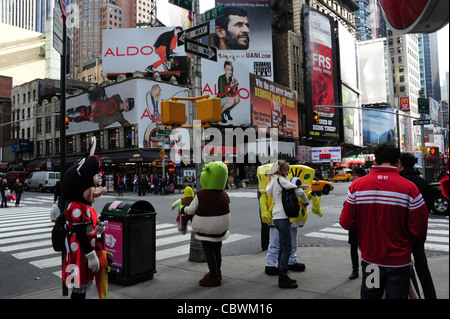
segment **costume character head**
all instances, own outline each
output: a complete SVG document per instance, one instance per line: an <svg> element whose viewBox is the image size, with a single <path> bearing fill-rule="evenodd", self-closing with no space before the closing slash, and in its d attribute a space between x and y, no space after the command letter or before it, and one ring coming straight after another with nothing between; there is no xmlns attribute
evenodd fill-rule
<svg viewBox="0 0 450 319"><path fill-rule="evenodd" d="M200 178L201 185L203 189L212 190L224 190L225 188L228 177L228 171L227 167L223 162L215 161L216 162L211 162L203 165L203 169Z"/></svg>
<svg viewBox="0 0 450 319"><path fill-rule="evenodd" d="M314 169L304 165L290 165L290 169L289 171L288 178L292 180L297 177L301 180L301 185L309 185L310 187L305 193L310 201L311 199L313 204L311 210L312 212L320 217L322 216L322 212L320 206L321 196L316 196L311 192L311 188L315 173ZM299 201L301 208L301 213L299 217L303 214L303 208L306 214L306 209L300 201ZM305 219L306 222L307 215Z"/></svg>
<svg viewBox="0 0 450 319"><path fill-rule="evenodd" d="M184 190L184 195L185 199L187 197L192 197L193 199L194 195L192 188L189 186L187 186Z"/></svg>
<svg viewBox="0 0 450 319"><path fill-rule="evenodd" d="M80 160L79 164L74 165L67 170L63 178L63 191L64 197L67 202L77 201L89 204L93 203L92 194L96 186L97 174L101 164L98 156L93 154L96 145L96 141L95 137L91 137L91 151L84 158Z"/></svg>

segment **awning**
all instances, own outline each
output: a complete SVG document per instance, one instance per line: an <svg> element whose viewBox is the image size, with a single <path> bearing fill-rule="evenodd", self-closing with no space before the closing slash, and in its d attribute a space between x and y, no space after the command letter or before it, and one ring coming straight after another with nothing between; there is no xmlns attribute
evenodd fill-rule
<svg viewBox="0 0 450 319"><path fill-rule="evenodd" d="M151 162L155 160L160 158L159 151L145 150L137 150L133 151L123 152L112 153L98 154L99 157L102 164L126 162Z"/></svg>

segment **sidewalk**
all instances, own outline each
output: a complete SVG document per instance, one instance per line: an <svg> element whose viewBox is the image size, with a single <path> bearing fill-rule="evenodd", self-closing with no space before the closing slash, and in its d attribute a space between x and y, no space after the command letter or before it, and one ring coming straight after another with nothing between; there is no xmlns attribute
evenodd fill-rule
<svg viewBox="0 0 450 319"><path fill-rule="evenodd" d="M299 273L291 272L291 277L297 280L299 286L295 289L282 289L278 287L277 276L269 276L264 273L265 258L266 252L251 255L233 256L224 256L222 266L222 285L218 287L200 287L198 282L208 270L206 263L189 262L187 256L155 263L157 272L151 280L129 286L121 286L114 284L109 284L108 299L291 299L359 299L359 293L361 282L361 277L354 280L348 280L351 270L349 247L302 247L297 251L301 261L306 264L306 271ZM428 257L428 262L439 299L449 299L449 255ZM58 287L22 296L16 299L67 299L71 296L62 296L60 284ZM95 287L88 294L88 299L98 299Z"/></svg>

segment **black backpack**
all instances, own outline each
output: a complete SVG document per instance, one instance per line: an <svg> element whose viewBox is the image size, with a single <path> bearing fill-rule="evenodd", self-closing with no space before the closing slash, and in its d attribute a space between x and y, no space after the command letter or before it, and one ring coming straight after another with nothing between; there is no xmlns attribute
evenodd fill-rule
<svg viewBox="0 0 450 319"><path fill-rule="evenodd" d="M295 193L295 188L290 189L286 189L282 187L280 183L278 178L277 180L279 184L282 189L282 204L286 215L290 218L296 218L299 216L300 206L297 197Z"/></svg>
<svg viewBox="0 0 450 319"><path fill-rule="evenodd" d="M66 221L65 212L62 212L58 217L55 222L55 224L52 230L52 234L51 237L53 249L58 252L61 252L65 250L65 240L68 233L68 232L65 226L66 225Z"/></svg>

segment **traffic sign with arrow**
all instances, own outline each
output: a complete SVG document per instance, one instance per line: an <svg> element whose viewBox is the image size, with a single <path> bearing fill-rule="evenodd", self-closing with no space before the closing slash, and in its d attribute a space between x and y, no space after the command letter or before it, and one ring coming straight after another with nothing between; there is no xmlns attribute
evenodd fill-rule
<svg viewBox="0 0 450 319"><path fill-rule="evenodd" d="M187 38L185 38L185 52L193 54L203 58L217 62L217 48L198 42Z"/></svg>
<svg viewBox="0 0 450 319"><path fill-rule="evenodd" d="M185 30L181 31L178 35L178 46L184 45L185 41L185 39L190 39L194 40L199 39L208 35L209 35L210 31L210 24L211 23L208 22L201 24Z"/></svg>

